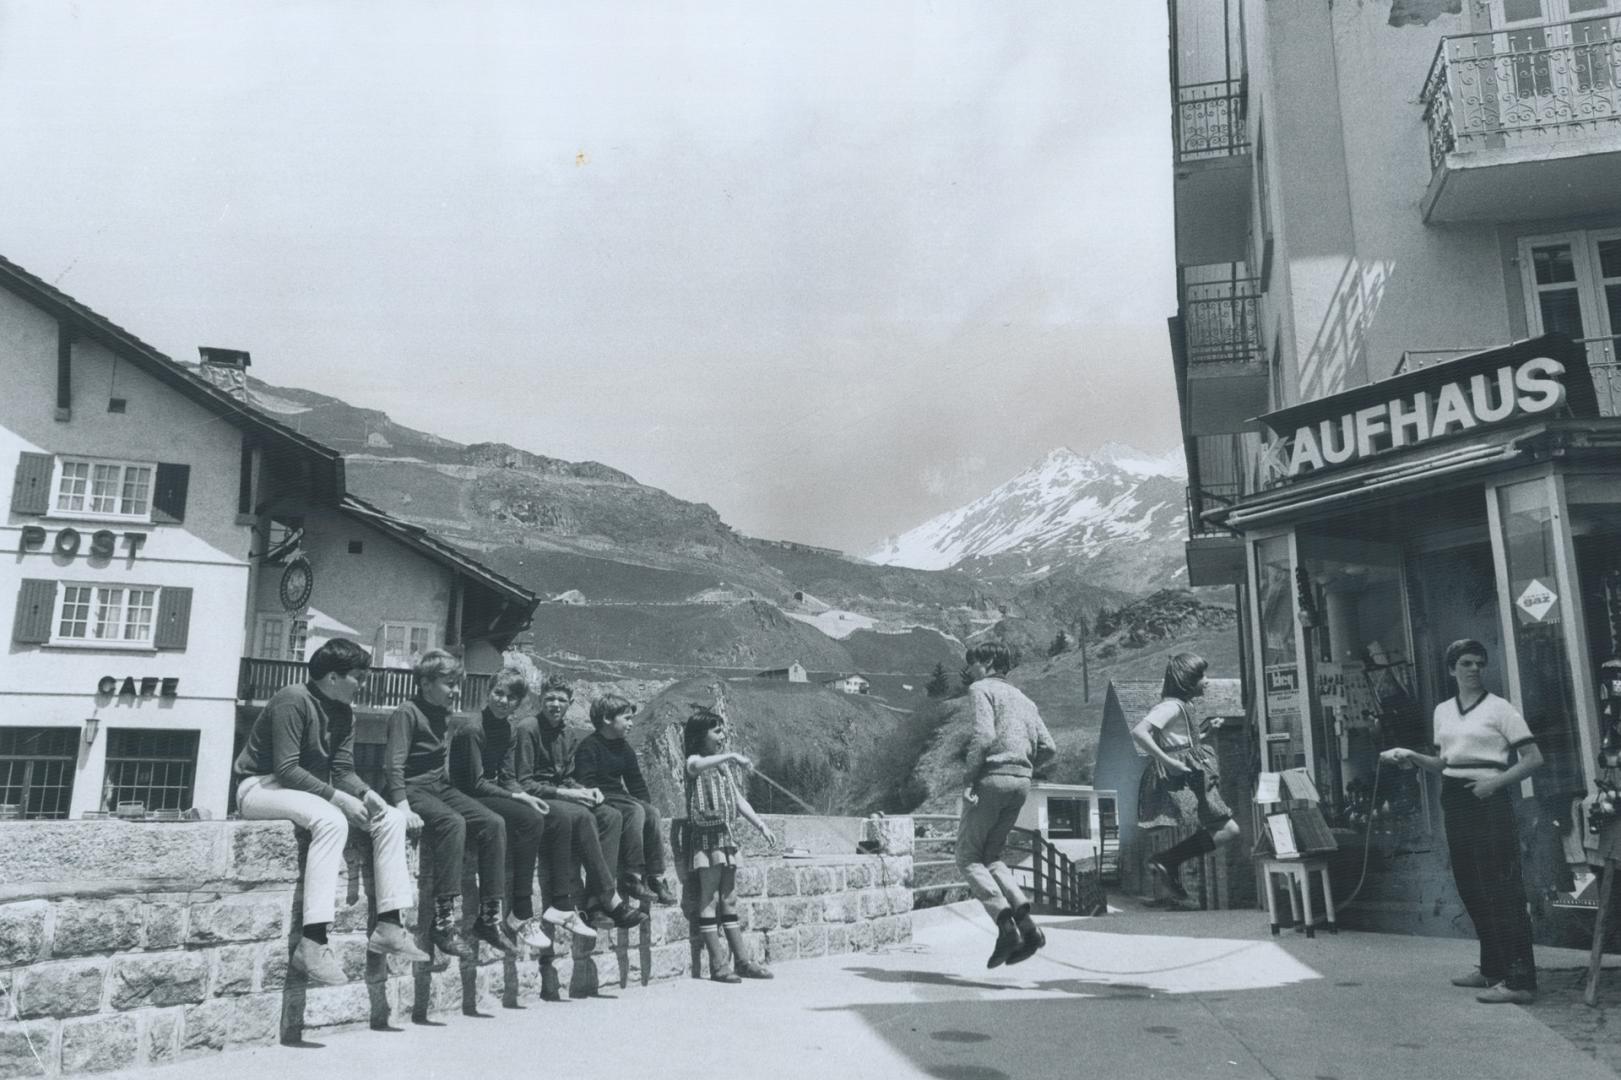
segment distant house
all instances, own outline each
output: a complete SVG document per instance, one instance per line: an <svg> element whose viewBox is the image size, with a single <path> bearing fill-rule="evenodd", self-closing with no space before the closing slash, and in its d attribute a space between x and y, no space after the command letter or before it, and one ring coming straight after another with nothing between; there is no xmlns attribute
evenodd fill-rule
<svg viewBox="0 0 1621 1080"><path fill-rule="evenodd" d="M756 678L781 680L793 683L808 683L808 675L806 670L798 661L791 663L788 667L757 672Z"/></svg>
<svg viewBox="0 0 1621 1080"><path fill-rule="evenodd" d="M1094 771L1094 786L1116 792L1119 839L1120 884L1124 891L1146 894L1152 889L1141 869L1142 858L1167 846L1167 842L1149 842L1138 828L1138 791L1148 760L1139 753L1131 737L1131 729L1161 698L1161 682L1155 681L1110 681L1106 696ZM1195 703L1199 715L1204 718L1222 717L1224 736L1243 730L1245 715L1240 679L1211 678L1204 697ZM1248 800L1250 780L1225 767L1226 755L1222 754L1224 795L1247 831L1250 819L1240 811ZM1248 846L1237 842L1229 848L1248 851Z"/></svg>
<svg viewBox="0 0 1621 1080"><path fill-rule="evenodd" d="M854 673L840 675L834 678L821 681L821 685L848 694L860 694L864 695L870 693L870 682L863 676Z"/></svg>
<svg viewBox="0 0 1621 1080"><path fill-rule="evenodd" d="M1106 874L1112 868L1117 849L1116 792L1083 785L1036 781L1032 785L1015 823L1016 827L1035 830L1072 860L1089 864L1101 855ZM1009 854L1009 866L1029 868L1030 860L1028 853L1016 858Z"/></svg>

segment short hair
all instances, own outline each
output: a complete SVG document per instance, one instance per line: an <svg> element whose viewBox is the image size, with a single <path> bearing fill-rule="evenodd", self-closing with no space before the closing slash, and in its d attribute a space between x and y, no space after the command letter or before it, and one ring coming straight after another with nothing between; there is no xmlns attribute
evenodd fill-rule
<svg viewBox="0 0 1621 1080"><path fill-rule="evenodd" d="M1162 686L1162 697L1188 700L1197 695L1199 682L1208 669L1208 662L1197 654L1189 653L1179 653L1172 656L1167 663Z"/></svg>
<svg viewBox="0 0 1621 1080"><path fill-rule="evenodd" d="M463 672L463 665L455 655L444 649L430 649L422 655L415 666L415 676L419 684L447 677L460 677Z"/></svg>
<svg viewBox="0 0 1621 1080"><path fill-rule="evenodd" d="M978 643L968 647L966 654L966 662L970 664L982 664L998 674L1006 674L1013 665L1012 653L1008 645L1001 641L992 640Z"/></svg>
<svg viewBox="0 0 1621 1080"><path fill-rule="evenodd" d="M724 718L714 710L703 706L693 706L693 711L686 720L683 733L683 743L685 756L701 755L705 749L704 740L708 732L724 725Z"/></svg>
<svg viewBox="0 0 1621 1080"><path fill-rule="evenodd" d="M1449 674L1460 658L1466 655L1478 655L1485 661L1489 661L1489 653L1484 644L1475 639L1460 639L1450 643L1445 652L1444 668Z"/></svg>
<svg viewBox="0 0 1621 1080"><path fill-rule="evenodd" d="M620 695L608 693L592 702L589 712L590 720L595 727L599 727L625 713L634 711L635 707L630 701Z"/></svg>
<svg viewBox="0 0 1621 1080"><path fill-rule="evenodd" d="M308 668L311 680L318 682L330 673L346 674L352 671L365 671L371 667L371 659L364 647L349 639L333 638L321 645L308 660Z"/></svg>
<svg viewBox="0 0 1621 1080"><path fill-rule="evenodd" d="M497 673L492 681L491 690L501 690L514 700L521 702L528 694L529 690L528 681L522 672L508 667Z"/></svg>
<svg viewBox="0 0 1621 1080"><path fill-rule="evenodd" d="M539 693L543 696L547 693L563 693L572 700L574 693L574 688L566 679L555 675L546 677Z"/></svg>

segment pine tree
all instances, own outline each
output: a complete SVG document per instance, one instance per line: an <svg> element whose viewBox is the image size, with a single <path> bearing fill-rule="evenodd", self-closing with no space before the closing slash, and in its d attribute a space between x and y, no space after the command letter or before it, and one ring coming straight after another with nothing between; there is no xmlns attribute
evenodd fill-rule
<svg viewBox="0 0 1621 1080"><path fill-rule="evenodd" d="M942 663L937 663L930 679L926 685L926 693L929 698L944 698L950 691L949 677Z"/></svg>
<svg viewBox="0 0 1621 1080"><path fill-rule="evenodd" d="M1060 629L1049 647L1048 652L1048 657L1055 657L1069 650L1070 644L1064 630Z"/></svg>

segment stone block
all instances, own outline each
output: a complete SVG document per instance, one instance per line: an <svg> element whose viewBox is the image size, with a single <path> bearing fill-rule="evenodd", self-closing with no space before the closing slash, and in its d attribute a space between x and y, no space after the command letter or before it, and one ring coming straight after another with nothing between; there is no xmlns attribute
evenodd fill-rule
<svg viewBox="0 0 1621 1080"><path fill-rule="evenodd" d="M866 919L872 919L880 917L888 913L888 897L882 889L870 889L862 891L859 895L860 912L862 917Z"/></svg>
<svg viewBox="0 0 1621 1080"><path fill-rule="evenodd" d="M59 1044L56 1020L30 1022L27 1033L15 1020L0 1021L0 1080L24 1077L39 1077L43 1072L55 1074L58 1059Z"/></svg>
<svg viewBox="0 0 1621 1080"><path fill-rule="evenodd" d="M55 905L55 926L52 942L52 954L59 957L78 956L129 949L139 946L142 934L142 904L134 898L66 900Z"/></svg>
<svg viewBox="0 0 1621 1080"><path fill-rule="evenodd" d="M367 974L367 962L366 939L364 935L341 935L333 934L328 938L340 966L351 981L363 981Z"/></svg>
<svg viewBox="0 0 1621 1080"><path fill-rule="evenodd" d="M306 1029L367 1022L370 1017L370 999L368 988L362 983L352 983L333 987L311 987L305 994L303 1021ZM455 986L455 1004L459 1008L461 995L459 977ZM449 972L457 972L453 967Z"/></svg>
<svg viewBox="0 0 1621 1080"><path fill-rule="evenodd" d="M832 924L854 920L857 913L853 908L848 894L840 892L827 895L822 898L821 921Z"/></svg>
<svg viewBox="0 0 1621 1080"><path fill-rule="evenodd" d="M910 911L894 916L897 932L896 942L908 943L912 941L913 925L913 917Z"/></svg>
<svg viewBox="0 0 1621 1080"><path fill-rule="evenodd" d="M46 946L45 922L48 905L45 900L0 904L0 968L33 963L44 958ZM9 822L7 828L17 827Z"/></svg>
<svg viewBox="0 0 1621 1080"><path fill-rule="evenodd" d="M913 907L914 896L910 888L899 886L891 886L888 891L888 909L893 913L909 912Z"/></svg>
<svg viewBox="0 0 1621 1080"><path fill-rule="evenodd" d="M766 884L766 868L755 864L744 864L737 870L736 877L737 892L740 897L749 897L760 896L765 892Z"/></svg>
<svg viewBox="0 0 1621 1080"><path fill-rule="evenodd" d="M108 819L88 821L34 821L11 823L0 834L0 881L16 884L112 881L135 879L152 882L198 884L219 879L225 870L224 840L232 825L220 822L174 823L136 823Z"/></svg>
<svg viewBox="0 0 1621 1080"><path fill-rule="evenodd" d="M872 923L863 921L850 924L846 926L850 951L867 951L873 947L874 940Z"/></svg>
<svg viewBox="0 0 1621 1080"><path fill-rule="evenodd" d="M185 942L186 922L186 905L179 902L152 902L145 905L144 918L144 944L147 949L168 949L180 947Z"/></svg>
<svg viewBox="0 0 1621 1080"><path fill-rule="evenodd" d="M789 930L782 930L764 934L766 962L779 962L798 958L798 940L796 932Z"/></svg>
<svg viewBox="0 0 1621 1080"><path fill-rule="evenodd" d="M350 904L340 903L336 908L332 929L337 932L365 932L369 929L370 915L369 903L363 898L361 902Z"/></svg>
<svg viewBox="0 0 1621 1080"><path fill-rule="evenodd" d="M258 962L259 945L253 944L225 946L215 950L215 967L211 990L215 996L234 995L252 992L254 975Z"/></svg>
<svg viewBox="0 0 1621 1080"><path fill-rule="evenodd" d="M874 941L875 945L893 944L897 939L896 924L893 917L886 917L873 920L872 924Z"/></svg>
<svg viewBox="0 0 1621 1080"><path fill-rule="evenodd" d="M773 897L793 896L798 894L796 867L787 865L768 866L766 877L766 895Z"/></svg>
<svg viewBox="0 0 1621 1080"><path fill-rule="evenodd" d="M802 958L825 956L828 952L828 927L819 924L799 927L797 933L798 954Z"/></svg>
<svg viewBox="0 0 1621 1080"><path fill-rule="evenodd" d="M114 960L110 982L110 1003L114 1009L125 1010L145 1006L168 1006L201 1003L207 995L210 960L206 954L199 952L172 952L118 957Z"/></svg>
<svg viewBox="0 0 1621 1080"><path fill-rule="evenodd" d="M258 986L265 991L279 991L285 987L290 956L290 948L280 942L266 944L259 957L260 971Z"/></svg>
<svg viewBox="0 0 1621 1080"><path fill-rule="evenodd" d="M874 862L865 860L859 863L844 866L845 889L851 891L855 891L869 887L876 879Z"/></svg>
<svg viewBox="0 0 1621 1080"><path fill-rule="evenodd" d="M290 884L299 880L299 848L294 829L290 823L270 821L244 821L232 823L230 834L228 875L232 880L243 883L286 882Z"/></svg>
<svg viewBox="0 0 1621 1080"><path fill-rule="evenodd" d="M231 1000L231 1025L227 1035L232 1045L258 1045L276 1042L279 1038L283 1006L280 993L256 993Z"/></svg>
<svg viewBox="0 0 1621 1080"><path fill-rule="evenodd" d="M183 1009L173 1009L153 1012L145 1017L144 1028L141 1033L139 1060L148 1065L159 1065L174 1060L179 1050L179 1035L183 1022Z"/></svg>
<svg viewBox="0 0 1621 1080"><path fill-rule="evenodd" d="M691 950L687 942L683 941L659 947L652 951L651 978L656 979L668 979L685 977L690 974Z"/></svg>
<svg viewBox="0 0 1621 1080"><path fill-rule="evenodd" d="M189 942L196 944L268 940L282 937L285 933L284 918L287 906L284 897L248 895L226 897L193 905L190 910Z"/></svg>
<svg viewBox="0 0 1621 1080"><path fill-rule="evenodd" d="M744 905L747 925L751 929L767 930L774 929L778 924L777 902L769 900L756 900Z"/></svg>
<svg viewBox="0 0 1621 1080"><path fill-rule="evenodd" d="M836 886L835 874L832 868L823 866L804 866L797 869L798 889L799 895L821 895L833 891Z"/></svg>
<svg viewBox="0 0 1621 1080"><path fill-rule="evenodd" d="M184 1009L179 1049L182 1054L222 1050L226 1043L235 1015L235 1001L228 999L220 999Z"/></svg>
<svg viewBox="0 0 1621 1080"><path fill-rule="evenodd" d="M61 1036L61 1071L65 1074L83 1072L104 1071L129 1067L135 1063L139 1044L137 1019L131 1016L109 1016L70 1021L63 1024Z"/></svg>
<svg viewBox="0 0 1621 1080"><path fill-rule="evenodd" d="M827 927L827 954L842 954L850 951L850 946L848 930L844 925L833 925Z"/></svg>
<svg viewBox="0 0 1621 1080"><path fill-rule="evenodd" d="M103 986L107 966L104 960L78 960L39 964L19 973L15 992L18 1011L23 1019L47 1016L58 1018L90 1014L100 1010Z"/></svg>

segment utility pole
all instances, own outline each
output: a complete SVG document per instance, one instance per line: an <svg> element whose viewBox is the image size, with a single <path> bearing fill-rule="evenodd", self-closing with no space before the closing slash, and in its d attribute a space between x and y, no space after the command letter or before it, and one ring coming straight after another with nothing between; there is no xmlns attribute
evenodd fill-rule
<svg viewBox="0 0 1621 1080"><path fill-rule="evenodd" d="M1087 645L1088 629L1085 614L1083 610L1078 633L1082 667L1083 691L1083 701L1090 703L1089 675L1087 653Z"/></svg>

